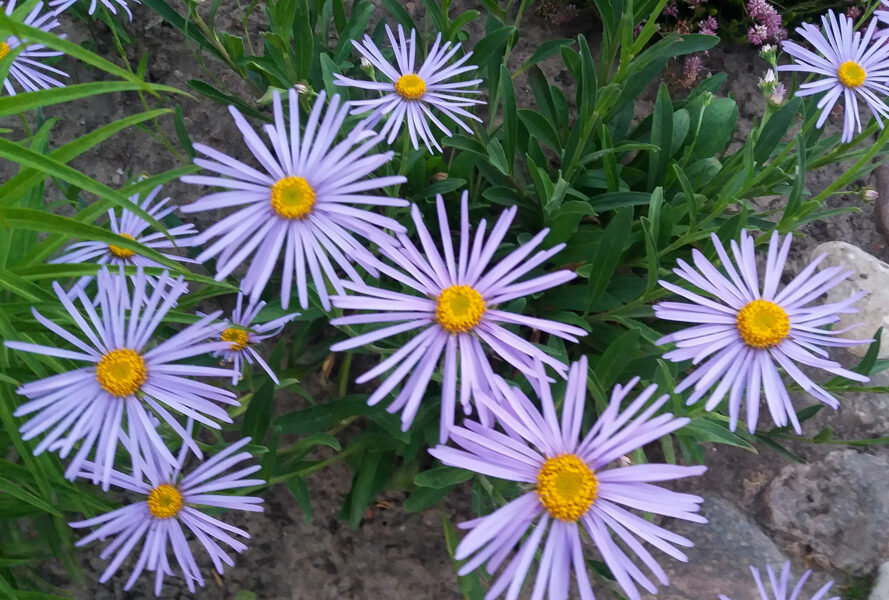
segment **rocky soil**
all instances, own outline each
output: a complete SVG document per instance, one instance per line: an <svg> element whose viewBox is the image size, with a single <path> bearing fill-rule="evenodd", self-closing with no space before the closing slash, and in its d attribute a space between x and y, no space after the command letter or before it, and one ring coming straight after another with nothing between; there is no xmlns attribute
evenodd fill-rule
<svg viewBox="0 0 889 600"><path fill-rule="evenodd" d="M662 560L674 584L657 595L668 600L711 600L720 592L736 600L753 600L756 596L748 566L792 562L797 575L807 568L815 569L812 591L833 577L843 598L865 598L882 563L889 559L886 531L889 526L889 452L882 446L813 445L790 442L790 447L807 462L799 465L764 447L758 455L725 446L707 448L708 473L689 488L706 497L704 513L711 521L710 527L676 524L676 530L697 542L686 564ZM382 499L357 531L335 518L351 476L343 466L316 473L310 481L315 518L307 524L288 491L280 486L268 494L265 514L228 517L253 535L250 547L223 578L212 576L194 598L249 600L251 591L259 600L357 600L374 599L449 600L461 597L445 547L437 508L418 515L406 513L397 494ZM134 21L126 27L135 43L129 48L131 61L148 52L148 79L185 89L188 78L205 77L180 35L145 7L134 7ZM75 166L109 185L118 186L135 174L160 172L181 165L149 135L134 133L116 137L75 162ZM829 241L847 241L877 258L889 261L889 251L876 225L872 206L851 195L833 197L831 206L857 205L861 211L808 226L797 242L790 268L799 270L817 244ZM885 395L854 394L848 397L837 414L827 409L806 425L805 433L811 436L828 423L845 440L889 434L889 412ZM739 103L743 124L762 113L764 102L755 83L766 65L749 48L721 47L712 51L706 65L713 71L728 71L728 90ZM96 126L139 110L138 98L130 95L109 95L46 113L61 118L55 130L59 144ZM186 124L194 139L237 156L244 156L225 108L200 98L181 99ZM84 553L87 584L66 586L75 599L137 599L153 597L150 583L143 578L130 593L123 592L121 576L102 586L91 578L103 568L95 550ZM594 21L582 13L569 30L542 21L531 14L526 17L523 42L511 59L520 64L543 40L586 33L596 38ZM116 55L105 27L65 19L64 27L74 41L92 43L106 56ZM824 187L842 168L837 166L812 175L807 183L812 193ZM207 64L222 84L241 94L241 82L207 58ZM192 598L176 578L168 578L163 598ZM193 199L196 191L174 182L166 190L182 203ZM237 3L224 2L219 19L234 32L239 26L232 19ZM468 502L459 494L445 508L454 517L467 514ZM95 76L68 60L62 65L76 82ZM863 305L878 317L887 310L873 295ZM871 600L889 600L889 581L875 587ZM551 64L547 68L556 81L568 79ZM876 289L884 280L858 282L866 288ZM853 365L856 357L842 354L837 359ZM520 86L518 92L529 102L530 90Z"/></svg>

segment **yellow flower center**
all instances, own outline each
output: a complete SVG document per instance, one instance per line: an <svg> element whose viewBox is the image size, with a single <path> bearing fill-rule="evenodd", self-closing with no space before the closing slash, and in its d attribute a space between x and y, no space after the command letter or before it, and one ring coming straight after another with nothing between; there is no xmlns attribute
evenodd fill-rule
<svg viewBox="0 0 889 600"><path fill-rule="evenodd" d="M286 219L304 219L312 210L315 203L316 196L314 191L305 178L294 176L288 176L276 182L271 191L271 206L278 215Z"/></svg>
<svg viewBox="0 0 889 600"><path fill-rule="evenodd" d="M248 334L246 330L235 328L226 328L221 335L221 340L231 342L230 349L234 351L240 351L245 349L248 343Z"/></svg>
<svg viewBox="0 0 889 600"><path fill-rule="evenodd" d="M10 50L8 43L4 41L5 42L0 42L0 61L4 58L9 54Z"/></svg>
<svg viewBox="0 0 889 600"><path fill-rule="evenodd" d="M443 328L452 333L466 332L477 326L486 310L485 303L480 293L470 286L464 285L454 285L444 289L437 299L436 314L436 320Z"/></svg>
<svg viewBox="0 0 889 600"><path fill-rule="evenodd" d="M396 92L403 98L407 100L420 100L426 91L426 84L424 80L415 74L405 74L400 77L394 85Z"/></svg>
<svg viewBox="0 0 889 600"><path fill-rule="evenodd" d="M784 309L772 302L766 300L758 299L748 303L738 312L736 320L737 328L742 339L748 346L761 349L768 348L778 345L788 334L790 330L790 320Z"/></svg>
<svg viewBox="0 0 889 600"><path fill-rule="evenodd" d="M96 378L101 387L114 396L121 397L130 395L137 391L147 379L147 368L144 360L136 351L129 349L116 349L110 351L102 357L96 368Z"/></svg>
<svg viewBox="0 0 889 600"><path fill-rule="evenodd" d="M540 501L552 517L565 521L575 522L590 509L597 497L598 481L592 469L575 454L563 454L556 457L547 459L538 474L536 492Z"/></svg>
<svg viewBox="0 0 889 600"><path fill-rule="evenodd" d="M846 61L838 68L837 75L841 84L847 88L857 88L864 84L866 77L866 70L860 65L853 61Z"/></svg>
<svg viewBox="0 0 889 600"><path fill-rule="evenodd" d="M123 259L129 259L137 253L132 250L114 245L109 243L108 247L110 252L117 257ZM134 240L134 237L125 233L123 233L118 235L124 239Z"/></svg>
<svg viewBox="0 0 889 600"><path fill-rule="evenodd" d="M149 492L147 502L150 514L159 519L167 519L176 516L183 506L183 496L174 486L167 484L161 484Z"/></svg>

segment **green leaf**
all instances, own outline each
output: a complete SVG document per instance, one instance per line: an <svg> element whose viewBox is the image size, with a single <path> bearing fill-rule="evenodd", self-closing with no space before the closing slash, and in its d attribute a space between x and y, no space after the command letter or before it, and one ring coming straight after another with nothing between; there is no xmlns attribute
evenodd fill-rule
<svg viewBox="0 0 889 600"><path fill-rule="evenodd" d="M263 443L272 415L276 385L269 377L253 395L247 408L242 426L242 432L246 437L251 437L255 443Z"/></svg>
<svg viewBox="0 0 889 600"><path fill-rule="evenodd" d="M340 399L285 414L275 419L273 425L283 433L293 433L298 434L319 432L329 428L350 417L372 414L383 409L377 406L369 406L366 401L367 397L363 395L351 395Z"/></svg>
<svg viewBox="0 0 889 600"><path fill-rule="evenodd" d="M803 100L796 96L791 99L769 118L756 142L754 152L754 159L759 163L764 163L771 155L796 120Z"/></svg>
<svg viewBox="0 0 889 600"><path fill-rule="evenodd" d="M147 86L156 91L179 92L176 88L145 83L137 81L105 81L101 82L73 84L65 87L19 93L14 96L0 97L0 117L20 114L25 111L47 106L73 101L82 98L89 98L103 94L137 90L145 90Z"/></svg>
<svg viewBox="0 0 889 600"><path fill-rule="evenodd" d="M503 147L506 159L509 167L508 172L512 173L513 167L515 160L515 151L518 132L518 124L515 92L508 68L505 64L501 64L500 89L501 100L503 115L503 128L504 132Z"/></svg>
<svg viewBox="0 0 889 600"><path fill-rule="evenodd" d="M410 494L404 505L405 510L409 512L419 512L432 506L444 498L451 490L454 486L442 487L444 488L426 487L420 487Z"/></svg>
<svg viewBox="0 0 889 600"><path fill-rule="evenodd" d="M373 491L373 485L380 467L382 453L376 450L366 450L362 456L350 494L350 511L349 518L350 526L354 529L359 526L363 518L365 510L372 501Z"/></svg>
<svg viewBox="0 0 889 600"><path fill-rule="evenodd" d="M599 383L606 389L610 389L627 366L630 359L638 354L638 349L640 332L636 329L628 329L609 345L596 364L595 370Z"/></svg>
<svg viewBox="0 0 889 600"><path fill-rule="evenodd" d="M522 123L530 134L547 145L557 153L561 153L561 146L558 135L550 122L538 112L526 109L519 109L518 116Z"/></svg>
<svg viewBox="0 0 889 600"><path fill-rule="evenodd" d="M482 58L490 57L494 56L496 52L504 46L506 42L517 29L512 26L503 26L489 33L476 44L473 50L473 55Z"/></svg>
<svg viewBox="0 0 889 600"><path fill-rule="evenodd" d="M311 522L313 515L309 490L303 478L291 478L286 481L286 485L294 497L299 507L303 514L306 523Z"/></svg>
<svg viewBox="0 0 889 600"><path fill-rule="evenodd" d="M682 428L681 433L689 436L700 442L712 442L724 444L742 448L751 452L757 453L756 448L746 441L728 429L726 422L717 422L707 417L700 417L698 418L693 418L689 424Z"/></svg>
<svg viewBox="0 0 889 600"><path fill-rule="evenodd" d="M574 43L574 39L564 38L558 38L544 41L540 46L538 46L532 54L512 76L514 78L535 64L559 53L563 46L569 46Z"/></svg>
<svg viewBox="0 0 889 600"><path fill-rule="evenodd" d="M704 109L700 129L700 134L696 140L692 158L709 158L718 154L727 147L732 138L738 118L738 106L732 98L716 98Z"/></svg>
<svg viewBox="0 0 889 600"><path fill-rule="evenodd" d="M617 210L606 228L594 255L590 257L589 264L594 265L588 283L586 303L589 311L593 306L607 286L616 268L623 251L632 227L634 210L630 207L624 207Z"/></svg>
<svg viewBox="0 0 889 600"><path fill-rule="evenodd" d="M55 509L52 505L24 489L18 485L4 478L0 477L0 493L5 493L47 513L61 517L61 513Z"/></svg>
<svg viewBox="0 0 889 600"><path fill-rule="evenodd" d="M414 23L410 15L398 0L383 0L383 5L395 18L398 23L401 24L406 31L415 30L419 30Z"/></svg>
<svg viewBox="0 0 889 600"><path fill-rule="evenodd" d="M662 185L667 173L667 167L670 160L673 141L673 124L674 118L673 109L668 90L666 85L662 83L658 91L653 114L651 136L651 143L655 144L659 149L648 153L648 180L647 189L652 190L659 185Z"/></svg>
<svg viewBox="0 0 889 600"><path fill-rule="evenodd" d="M473 473L469 471L446 466L440 466L417 474L414 479L414 484L420 487L437 488L451 487L457 484L468 480L473 477Z"/></svg>

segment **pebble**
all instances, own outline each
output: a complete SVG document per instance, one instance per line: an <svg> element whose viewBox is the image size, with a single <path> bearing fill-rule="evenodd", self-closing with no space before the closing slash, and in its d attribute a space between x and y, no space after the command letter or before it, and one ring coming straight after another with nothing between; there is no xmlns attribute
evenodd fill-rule
<svg viewBox="0 0 889 600"><path fill-rule="evenodd" d="M856 271L850 277L830 290L825 297L824 303L838 302L862 290L868 294L858 302L857 306L860 312L843 315L839 323L834 324L833 329L837 330L856 324L862 324L840 336L851 339L864 339L873 336L879 327L883 328L879 358L889 358L889 276L889 265L852 244L840 241L832 241L818 245L812 252L812 259L822 254L827 255L821 264L821 268L838 265L844 265ZM863 356L869 347L866 343L848 348L849 351L858 356Z"/></svg>

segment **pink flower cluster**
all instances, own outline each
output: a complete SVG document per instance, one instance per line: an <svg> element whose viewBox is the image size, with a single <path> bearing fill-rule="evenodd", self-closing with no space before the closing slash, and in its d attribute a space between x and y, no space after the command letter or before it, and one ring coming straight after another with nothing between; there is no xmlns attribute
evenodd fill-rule
<svg viewBox="0 0 889 600"><path fill-rule="evenodd" d="M782 16L765 0L749 0L747 6L748 13L755 23L748 31L747 37L750 42L756 46L760 46L768 42L779 42L787 38L787 31L782 26Z"/></svg>

